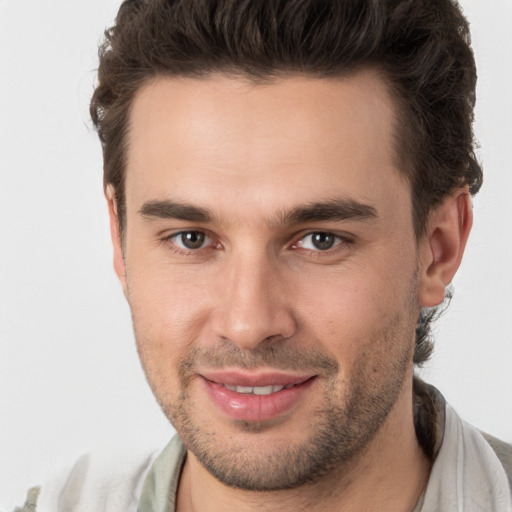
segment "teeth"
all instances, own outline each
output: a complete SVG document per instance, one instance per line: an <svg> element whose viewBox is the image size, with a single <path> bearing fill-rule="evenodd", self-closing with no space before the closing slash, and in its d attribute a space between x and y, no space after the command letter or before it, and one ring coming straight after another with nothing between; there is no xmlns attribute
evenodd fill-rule
<svg viewBox="0 0 512 512"><path fill-rule="evenodd" d="M289 389L293 385L282 386L284 385L273 385L256 387L240 386L224 385L229 390L244 394L267 395L280 391L285 388Z"/></svg>
<svg viewBox="0 0 512 512"><path fill-rule="evenodd" d="M240 386L236 386L235 389L236 392L245 394L249 394L253 392L253 388L252 387Z"/></svg>
<svg viewBox="0 0 512 512"><path fill-rule="evenodd" d="M256 395L267 395L272 393L276 391L274 391L274 386L270 385L271 386L258 387L254 387L253 389L253 393Z"/></svg>

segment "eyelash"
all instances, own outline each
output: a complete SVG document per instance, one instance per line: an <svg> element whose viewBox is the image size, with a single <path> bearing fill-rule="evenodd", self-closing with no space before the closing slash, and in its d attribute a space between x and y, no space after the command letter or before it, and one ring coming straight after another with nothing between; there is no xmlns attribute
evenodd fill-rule
<svg viewBox="0 0 512 512"><path fill-rule="evenodd" d="M354 243L353 238L345 234L341 235L328 231L317 230L319 231L310 231L297 238L289 247L296 250L306 251L310 254L316 257L321 257L321 255L331 255L336 252L347 248ZM167 244L173 252L181 256L196 256L201 252L215 250L221 248L221 244L213 240L205 231L199 230L184 230L167 236L161 239L163 243ZM205 236L205 241L209 239L211 241L209 245L200 247L196 249L187 248L178 246L174 240L181 236L194 233ZM334 237L334 245L324 250L318 249L303 248L299 244L307 238L315 235L321 235Z"/></svg>
<svg viewBox="0 0 512 512"><path fill-rule="evenodd" d="M348 242L348 239L334 233L325 231L315 231L307 233L303 236L296 242L292 246L294 249L298 246L302 249L310 251L313 253L329 253L333 251L337 247ZM332 245L329 247L323 250L319 248L313 249L300 246L308 237L314 237L318 235L333 238ZM311 245L314 245L314 242L311 242Z"/></svg>
<svg viewBox="0 0 512 512"><path fill-rule="evenodd" d="M181 236L188 234L196 233L204 235L205 239L210 239L213 243L213 240L208 234L201 230L184 230L167 236L162 238L162 242L170 247L173 252L181 256L195 256L200 252L202 253L206 250L214 250L220 246L218 242L211 245L205 247L201 247L197 249L192 249L184 247L179 247L174 240Z"/></svg>

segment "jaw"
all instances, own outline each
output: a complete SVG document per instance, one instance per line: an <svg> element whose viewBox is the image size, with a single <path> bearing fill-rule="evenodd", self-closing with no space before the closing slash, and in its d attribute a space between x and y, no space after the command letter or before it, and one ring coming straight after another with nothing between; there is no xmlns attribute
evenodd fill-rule
<svg viewBox="0 0 512 512"><path fill-rule="evenodd" d="M232 481L222 480L190 450L180 486L180 494L189 493L194 496L195 507L186 507L182 510L197 510L206 509L213 512L222 511L256 510L281 511L285 502L289 509L312 511L337 510L360 511L362 506L366 509L387 512L413 509L428 479L430 464L417 444L412 418L412 372L406 377L399 397L373 438L351 458L333 468L326 469L313 480L305 480L301 485L261 488L236 485L240 480L237 475L231 475ZM255 423L245 429L244 442L239 445L240 452L255 450L262 455L265 474L272 473L273 455L284 456L275 447L267 443L266 431L260 433ZM236 470L243 468L235 457L230 456L231 467ZM274 441L290 440L290 434L278 440L273 432ZM403 420L404 410L408 413L411 422ZM280 481L276 475L271 475L274 482ZM206 488L209 498L204 499ZM302 440L297 436L299 445Z"/></svg>

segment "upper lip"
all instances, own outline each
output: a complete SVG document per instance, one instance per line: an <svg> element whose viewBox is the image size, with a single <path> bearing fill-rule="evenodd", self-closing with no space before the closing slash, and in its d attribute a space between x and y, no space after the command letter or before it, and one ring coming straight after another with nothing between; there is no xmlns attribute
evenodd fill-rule
<svg viewBox="0 0 512 512"><path fill-rule="evenodd" d="M257 387L263 387L273 385L283 386L300 384L315 376L315 374L301 374L289 373L271 370L265 371L250 372L243 370L214 370L210 371L204 371L198 372L202 377L210 381L225 385L234 386Z"/></svg>

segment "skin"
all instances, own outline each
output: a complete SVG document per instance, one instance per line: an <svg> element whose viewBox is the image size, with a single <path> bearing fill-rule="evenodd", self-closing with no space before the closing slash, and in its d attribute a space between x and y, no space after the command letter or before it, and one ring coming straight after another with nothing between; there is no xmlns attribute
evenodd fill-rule
<svg viewBox="0 0 512 512"><path fill-rule="evenodd" d="M467 189L456 190L431 216L426 237L416 241L413 230L410 188L397 167L394 140L394 104L378 74L366 71L339 80L289 76L264 84L253 84L241 78L214 75L206 79L156 79L139 90L132 108L127 157L126 192L127 219L124 246L120 242L113 188L107 188L114 248L114 265L131 307L138 349L149 382L162 408L189 449L178 492L178 511L285 510L412 511L427 480L430 466L415 438L412 410L412 385L414 333L420 307L438 305L459 264L471 225L471 208ZM257 376L272 368L316 375L302 397L284 413L265 421L238 421L221 412L205 391L201 375L212 368L237 369ZM343 204L345 213L319 219L290 214L310 204ZM182 232L206 234L204 244L193 250L183 244ZM313 233L331 234L334 246L320 249L314 243ZM209 211L208 219L187 206ZM334 439L334 446L326 446L321 436ZM347 204L355 206L356 215L347 215ZM312 459L323 448L321 461Z"/></svg>

